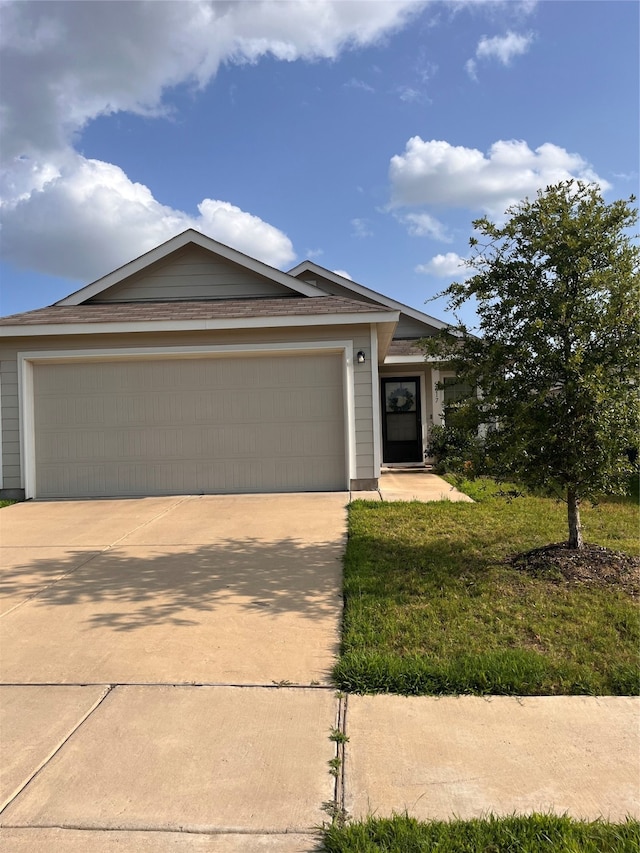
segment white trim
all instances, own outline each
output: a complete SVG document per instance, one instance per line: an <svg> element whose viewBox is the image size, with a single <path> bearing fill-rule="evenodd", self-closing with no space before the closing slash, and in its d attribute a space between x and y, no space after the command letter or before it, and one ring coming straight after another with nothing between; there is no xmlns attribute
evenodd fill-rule
<svg viewBox="0 0 640 853"><path fill-rule="evenodd" d="M450 324L437 319L384 295L354 281L343 277L310 261L305 260L287 272L291 276L297 276L305 272L310 272L323 277L362 296L371 298L412 318L438 329L448 328Z"/></svg>
<svg viewBox="0 0 640 853"><path fill-rule="evenodd" d="M437 361L435 358L428 358L423 355L404 355L392 356L394 355L385 357L384 361L384 365L415 364L426 364Z"/></svg>
<svg viewBox="0 0 640 853"><path fill-rule="evenodd" d="M380 403L380 377L378 367L378 343L377 328L374 323L370 325L370 351L372 394L373 440L373 466L374 470L373 474L374 478L379 478L381 472L382 456L382 425L381 421L382 415Z"/></svg>
<svg viewBox="0 0 640 853"><path fill-rule="evenodd" d="M254 329L261 328L306 327L336 325L350 325L375 322L384 323L397 323L397 312L366 312L366 313L260 317L228 318L193 320L132 321L83 323L0 326L0 337L28 337L91 334L110 334L127 333Z"/></svg>
<svg viewBox="0 0 640 853"><path fill-rule="evenodd" d="M345 455L347 474L347 481L346 488L350 491L350 481L356 477L357 471L357 461L355 415L355 392L353 346L352 342L348 340L345 344L343 352L343 396L345 417Z"/></svg>
<svg viewBox="0 0 640 853"><path fill-rule="evenodd" d="M222 345L214 346L106 348L97 350L58 350L23 352L17 353L18 369L18 385L20 420L21 480L27 499L36 497L34 396L33 379L33 368L36 363L57 363L122 360L129 361L147 358L178 358L185 359L203 357L220 358L233 355L295 355L327 353L343 354L343 391L345 423L345 491L350 489L350 480L356 477L355 396L353 370L353 341L347 340L302 342Z"/></svg>
<svg viewBox="0 0 640 853"><path fill-rule="evenodd" d="M19 430L21 465L21 486L25 491L25 498L27 499L35 496L35 429L34 408L33 363L18 353L18 372L19 422Z"/></svg>
<svg viewBox="0 0 640 853"><path fill-rule="evenodd" d="M188 229L103 277L87 285L55 303L59 306L78 305L95 296L191 243L209 251L223 258L282 285L302 295L311 296L325 295L323 290L293 278L287 274L230 247L216 241L193 229Z"/></svg>

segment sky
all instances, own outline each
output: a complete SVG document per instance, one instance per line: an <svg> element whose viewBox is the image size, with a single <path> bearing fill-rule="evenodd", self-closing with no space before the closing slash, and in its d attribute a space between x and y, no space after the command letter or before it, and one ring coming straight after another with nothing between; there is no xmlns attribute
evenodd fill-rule
<svg viewBox="0 0 640 853"><path fill-rule="evenodd" d="M434 316L453 320L438 292L462 276L474 219L484 215L502 222L507 208L548 185L571 177L598 184L608 202L638 193L639 5L635 0L528 0L439 2L410 0L183 0L0 1L0 313L5 315L49 305L190 227L284 271L307 259Z"/></svg>

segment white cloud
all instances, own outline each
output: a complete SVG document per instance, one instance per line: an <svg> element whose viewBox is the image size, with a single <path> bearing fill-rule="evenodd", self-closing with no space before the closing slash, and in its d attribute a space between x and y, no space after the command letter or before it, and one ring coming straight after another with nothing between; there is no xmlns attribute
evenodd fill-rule
<svg viewBox="0 0 640 853"><path fill-rule="evenodd" d="M513 57L524 54L529 48L533 40L533 34L521 35L510 31L504 36L497 36L490 38L483 36L478 45L476 51L476 57L480 59L486 59L495 58L505 66L509 65Z"/></svg>
<svg viewBox="0 0 640 853"><path fill-rule="evenodd" d="M2 2L3 27L0 36L1 111L3 120L0 141L3 177L0 189L4 255L18 265L71 277L88 277L104 272L190 224L273 264L287 263L294 257L291 243L281 231L226 201L202 200L198 216L172 209L155 199L150 188L132 183L117 166L84 159L74 148L80 130L94 118L123 111L160 118L169 112L163 99L166 92L179 83L201 88L209 83L222 63L253 63L268 55L283 61L331 59L347 48L372 44L407 22L425 4L412 0L384 3L368 0L353 3L334 0L232 2L228 0L181 2L14 2Z"/></svg>
<svg viewBox="0 0 640 853"><path fill-rule="evenodd" d="M470 59L465 63L465 68L470 77L475 81L479 80L478 79L477 74L477 64L474 59Z"/></svg>
<svg viewBox="0 0 640 853"><path fill-rule="evenodd" d="M353 235L361 238L373 236L373 232L370 228L368 220L363 218L355 218L350 221L353 229Z"/></svg>
<svg viewBox="0 0 640 853"><path fill-rule="evenodd" d="M434 217L427 213L411 213L395 217L407 227L408 232L411 236L428 237L443 242L451 242L452 238L443 223Z"/></svg>
<svg viewBox="0 0 640 853"><path fill-rule="evenodd" d="M355 78L351 78L349 81L344 84L344 88L350 88L359 89L366 92L371 93L375 93L375 89L369 84L359 79Z"/></svg>
<svg viewBox="0 0 640 853"><path fill-rule="evenodd" d="M532 151L524 140L496 141L486 155L476 149L452 145L442 140L425 141L416 135L408 140L404 153L391 158L389 172L391 188L391 207L428 205L479 210L495 216L501 216L507 207L526 197L534 197L538 189L572 178L598 184L605 191L609 186L579 154L567 152L564 148L547 142Z"/></svg>
<svg viewBox="0 0 640 853"><path fill-rule="evenodd" d="M422 99L422 93L418 90L414 88L408 86L406 87L402 87L398 89L398 92L400 100L406 103L413 103Z"/></svg>
<svg viewBox="0 0 640 853"><path fill-rule="evenodd" d="M4 158L60 149L90 118L123 110L147 115L163 113L162 97L165 90L184 81L200 87L209 82L223 62L240 63L255 62L268 54L282 60L332 58L350 46L371 44L390 31L403 25L423 4L411 1L380 3L373 0L347 4L338 0L228 2L144 2L112 3L99 1L88 3L51 2L47 3L4 2L0 48L2 53L4 129L1 148Z"/></svg>
<svg viewBox="0 0 640 853"><path fill-rule="evenodd" d="M353 279L351 275L347 272L343 270L332 270L335 274L347 279L351 281L353 281Z"/></svg>
<svg viewBox="0 0 640 853"><path fill-rule="evenodd" d="M415 267L415 272L431 275L442 278L455 278L462 280L470 276L472 272L465 264L465 259L453 252L449 252L445 254L439 254L433 257L428 263L419 265Z"/></svg>
<svg viewBox="0 0 640 853"><path fill-rule="evenodd" d="M66 166L39 189L5 207L3 218L3 247L6 260L46 273L86 281L97 278L188 228L194 228L245 253L278 267L291 263L295 257L291 242L282 232L257 217L223 201L206 199L200 203L197 217L159 203L145 185L131 182L120 168L111 164L74 155Z"/></svg>
<svg viewBox="0 0 640 853"><path fill-rule="evenodd" d="M495 36L491 38L484 36L480 39L475 52L475 58L470 58L465 65L467 72L472 79L477 81L477 74L478 60L496 60L505 66L509 66L513 58L527 52L534 38L533 33L530 32L524 35L509 31L503 36Z"/></svg>

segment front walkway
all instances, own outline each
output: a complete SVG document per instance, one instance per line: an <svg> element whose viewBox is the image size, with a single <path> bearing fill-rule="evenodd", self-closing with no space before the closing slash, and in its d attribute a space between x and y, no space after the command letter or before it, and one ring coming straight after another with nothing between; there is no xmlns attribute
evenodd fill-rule
<svg viewBox="0 0 640 853"><path fill-rule="evenodd" d="M378 490L369 492L352 492L352 499L359 499L379 501L410 501L429 502L433 501L474 502L470 497L449 484L443 478L428 472L422 467L412 469L383 469L379 481Z"/></svg>

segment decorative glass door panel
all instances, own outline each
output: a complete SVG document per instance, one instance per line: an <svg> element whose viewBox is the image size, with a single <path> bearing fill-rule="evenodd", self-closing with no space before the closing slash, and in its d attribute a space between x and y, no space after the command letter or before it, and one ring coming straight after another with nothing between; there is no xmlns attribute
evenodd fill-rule
<svg viewBox="0 0 640 853"><path fill-rule="evenodd" d="M418 377L381 379L382 405L383 462L412 462L423 461L423 455L420 412L420 385Z"/></svg>

